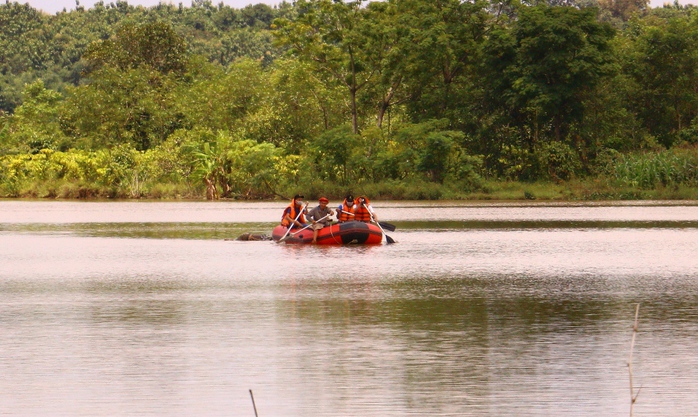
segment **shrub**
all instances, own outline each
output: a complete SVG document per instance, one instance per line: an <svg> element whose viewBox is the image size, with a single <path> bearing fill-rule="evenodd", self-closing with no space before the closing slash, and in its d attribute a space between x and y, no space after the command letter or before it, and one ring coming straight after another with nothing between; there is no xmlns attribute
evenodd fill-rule
<svg viewBox="0 0 698 417"><path fill-rule="evenodd" d="M612 164L605 170L609 176L622 184L643 189L649 189L661 186L698 185L698 148L692 147L690 148L676 148L664 151L623 154L619 154L608 163Z"/></svg>
<svg viewBox="0 0 698 417"><path fill-rule="evenodd" d="M544 175L548 178L556 181L561 180L570 180L581 167L581 162L575 150L565 143L553 141L542 144L540 148L537 152L540 167L545 170Z"/></svg>

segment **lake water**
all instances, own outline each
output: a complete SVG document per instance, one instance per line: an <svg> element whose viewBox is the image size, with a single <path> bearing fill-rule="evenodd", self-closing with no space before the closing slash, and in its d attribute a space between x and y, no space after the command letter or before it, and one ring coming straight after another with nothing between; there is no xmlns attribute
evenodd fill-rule
<svg viewBox="0 0 698 417"><path fill-rule="evenodd" d="M0 201L0 416L254 416L251 389L259 416L627 416L631 407L628 364L635 306L640 303L639 326L632 361L635 390L640 389L634 416L698 416L698 205L685 203L581 204L483 204L443 202L373 202L380 218L398 226L390 235L397 244L377 246L316 247L226 240L246 232L271 233L285 203L96 202Z"/></svg>

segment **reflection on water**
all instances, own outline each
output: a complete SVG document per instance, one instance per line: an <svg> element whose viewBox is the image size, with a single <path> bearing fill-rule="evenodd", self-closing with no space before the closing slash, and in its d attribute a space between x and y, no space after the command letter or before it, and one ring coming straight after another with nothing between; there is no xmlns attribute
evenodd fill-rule
<svg viewBox="0 0 698 417"><path fill-rule="evenodd" d="M250 205L134 203L125 210L119 203L69 206L52 203L42 219L42 203L11 203L26 206L28 214L8 214L0 223L0 374L0 405L3 415L145 416L254 415L248 391L253 389L260 416L434 415L455 416L628 415L629 401L627 364L635 303L640 303L640 327L633 359L636 387L643 386L634 411L637 416L681 416L697 414L698 358L698 236L696 207L669 205L604 207L499 205L449 206L442 210L430 204L394 204L383 206L382 215L400 227L389 234L399 243L375 247L317 247L223 240L248 230L264 232L274 222L251 215ZM274 218L283 204L259 203ZM578 227L546 227L548 222L578 222ZM126 214L129 221L111 220L109 213ZM0 215L12 212L5 203L0 203ZM437 221L427 221L426 208Z"/></svg>
<svg viewBox="0 0 698 417"><path fill-rule="evenodd" d="M269 223L99 223L57 224L51 223L29 224L23 223L21 224L8 224L0 227L0 231L22 232L36 234L71 234L81 236L160 239L234 239L244 233L253 233L265 235L270 235L270 230L273 226Z"/></svg>

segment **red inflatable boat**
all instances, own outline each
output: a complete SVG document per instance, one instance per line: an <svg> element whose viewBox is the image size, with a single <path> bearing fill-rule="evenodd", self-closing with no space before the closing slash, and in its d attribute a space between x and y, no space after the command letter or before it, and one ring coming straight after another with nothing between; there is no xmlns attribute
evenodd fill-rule
<svg viewBox="0 0 698 417"><path fill-rule="evenodd" d="M381 244L382 240L382 230L375 224L356 221L349 221L351 222L338 223L325 227L319 231L317 239L317 244L324 245L364 244ZM313 237L313 230L309 228L303 230L299 229L293 229L287 234L288 228L280 225L274 228L272 232L272 239L277 242L283 238L283 242L291 244L308 244L312 243Z"/></svg>

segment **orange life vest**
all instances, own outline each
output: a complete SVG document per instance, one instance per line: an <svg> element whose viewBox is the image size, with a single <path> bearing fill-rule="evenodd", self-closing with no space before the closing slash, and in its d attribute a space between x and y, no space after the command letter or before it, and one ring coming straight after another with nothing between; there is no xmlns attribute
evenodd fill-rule
<svg viewBox="0 0 698 417"><path fill-rule="evenodd" d="M344 222L354 220L354 216L348 213L353 213L354 209L353 208L353 201L347 202L345 198L342 204L338 207L337 214L337 218L339 222Z"/></svg>
<svg viewBox="0 0 698 417"><path fill-rule="evenodd" d="M292 202L284 211L281 221L282 226L288 227L292 224L286 217L287 213L294 220L298 215L298 221L302 223L306 223L306 220L304 214L299 214L299 210L303 210L303 206L299 207Z"/></svg>
<svg viewBox="0 0 698 417"><path fill-rule="evenodd" d="M355 200L354 211L354 215L355 213L354 219L357 221L367 222L371 222L371 215L367 207L370 205L369 199L364 196L360 196ZM362 206L361 199L365 199L365 202Z"/></svg>

